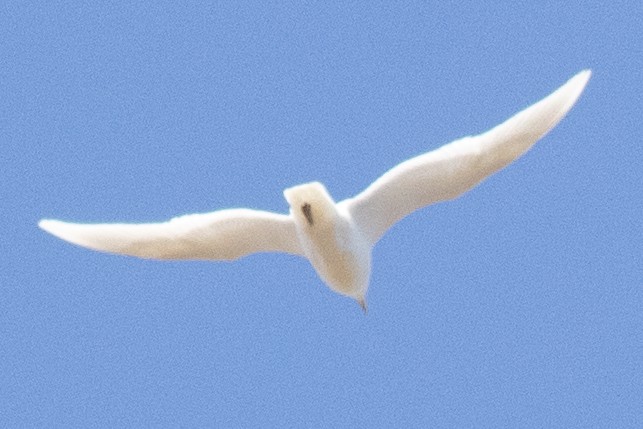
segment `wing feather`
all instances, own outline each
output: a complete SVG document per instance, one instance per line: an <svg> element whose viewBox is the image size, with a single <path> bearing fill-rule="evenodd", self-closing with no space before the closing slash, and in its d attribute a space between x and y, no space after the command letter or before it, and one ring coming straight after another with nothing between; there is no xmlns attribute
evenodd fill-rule
<svg viewBox="0 0 643 429"><path fill-rule="evenodd" d="M75 244L95 250L152 259L234 260L256 252L282 252L299 255L304 254L300 247L294 222L290 216L247 209L231 209L203 214L195 214L178 217L163 223L133 224L82 224L68 223L56 220L43 220L38 224L41 228L57 237Z"/></svg>
<svg viewBox="0 0 643 429"><path fill-rule="evenodd" d="M441 201L453 199L474 187L487 177L506 166L524 153L559 122L572 107L582 92L591 74L590 70L584 70L572 78L565 84L545 98L515 115L503 123L481 135L460 139L435 150L403 162L387 172L354 198L345 200L340 203L351 215L373 244L395 223L419 208Z"/></svg>

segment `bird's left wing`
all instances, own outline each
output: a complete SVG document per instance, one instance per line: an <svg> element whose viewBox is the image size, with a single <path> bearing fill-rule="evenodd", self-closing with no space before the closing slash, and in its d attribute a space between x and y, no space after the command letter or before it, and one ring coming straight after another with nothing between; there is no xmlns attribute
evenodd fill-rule
<svg viewBox="0 0 643 429"><path fill-rule="evenodd" d="M68 223L56 220L43 220L38 224L41 228L57 237L72 243L95 250L152 259L234 260L252 253L263 252L283 252L303 256L293 219L289 216L269 212L246 209L229 209L203 214L192 214L175 218L163 223L133 224L82 224Z"/></svg>
<svg viewBox="0 0 643 429"><path fill-rule="evenodd" d="M504 167L526 152L533 144L555 126L573 106L583 90L591 74L588 69L579 73L550 95L515 115L501 124L481 135L460 139L433 151L408 160L391 169L355 197L343 201L338 204L349 213L373 245L395 223L415 210L436 202L453 199L472 188L490 175Z"/></svg>

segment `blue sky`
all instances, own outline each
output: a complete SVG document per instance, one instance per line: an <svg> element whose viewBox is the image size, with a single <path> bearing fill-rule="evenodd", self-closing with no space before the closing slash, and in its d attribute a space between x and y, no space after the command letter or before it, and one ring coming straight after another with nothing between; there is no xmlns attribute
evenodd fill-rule
<svg viewBox="0 0 643 429"><path fill-rule="evenodd" d="M461 2L227 2L104 2L8 2L0 14L1 250L0 275L0 426L12 427L641 427L643 420L643 152L642 147L643 7L641 2L533 2L465 4ZM183 214L240 206L286 212L283 188L313 180L324 182L336 201L354 195L396 163L463 136L482 132L548 94L584 67L594 71L588 87L567 118L525 156L460 199L418 211L394 227L375 248L368 316L352 301L326 289L306 260L279 254L256 255L233 263L147 261L91 252L53 238L35 227L42 217L82 222L159 221Z"/></svg>

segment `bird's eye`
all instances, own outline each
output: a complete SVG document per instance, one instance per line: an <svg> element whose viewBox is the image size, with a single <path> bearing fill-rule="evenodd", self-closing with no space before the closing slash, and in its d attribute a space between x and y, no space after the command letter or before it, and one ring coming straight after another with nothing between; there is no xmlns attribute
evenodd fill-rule
<svg viewBox="0 0 643 429"><path fill-rule="evenodd" d="M310 226L314 225L313 224L313 218L311 205L308 203L304 203L301 208L302 212L306 218L306 219Z"/></svg>

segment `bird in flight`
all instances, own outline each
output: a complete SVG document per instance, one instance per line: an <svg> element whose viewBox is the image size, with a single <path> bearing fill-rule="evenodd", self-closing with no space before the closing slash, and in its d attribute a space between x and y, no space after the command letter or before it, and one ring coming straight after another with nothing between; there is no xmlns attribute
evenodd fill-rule
<svg viewBox="0 0 643 429"><path fill-rule="evenodd" d="M209 213L180 216L162 223L124 224L80 224L44 219L39 222L40 228L63 240L94 250L159 260L234 260L257 252L282 252L307 258L326 285L335 292L354 298L366 312L366 297L371 270L371 255L373 247L391 226L416 210L440 201L452 200L469 190L522 155L561 120L576 102L590 78L591 70L583 70L546 97L483 134L463 138L398 164L376 180L358 195L336 203L321 182L311 182L285 189L284 195L290 209L288 215L249 209L226 209Z"/></svg>

